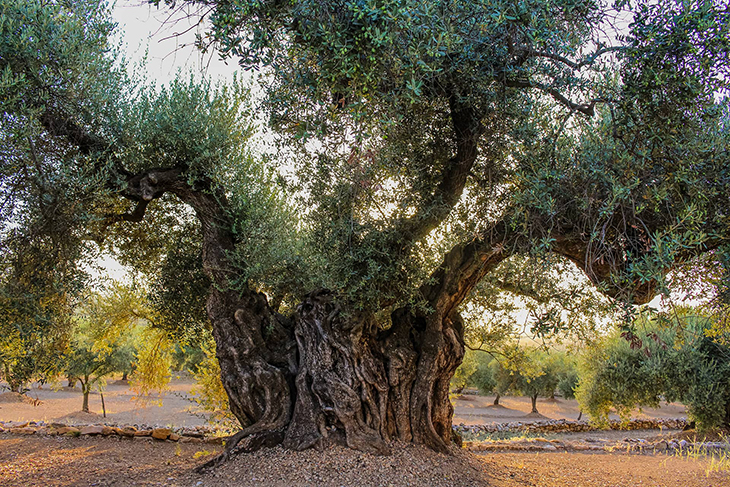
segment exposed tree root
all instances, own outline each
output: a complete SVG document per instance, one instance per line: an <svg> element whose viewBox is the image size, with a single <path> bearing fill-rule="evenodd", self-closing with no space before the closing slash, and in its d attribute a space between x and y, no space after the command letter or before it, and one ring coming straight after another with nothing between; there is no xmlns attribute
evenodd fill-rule
<svg viewBox="0 0 730 487"><path fill-rule="evenodd" d="M283 431L265 431L251 432L251 428L246 428L231 436L226 440L224 451L210 460L195 469L195 473L204 473L213 469L221 465L229 460L239 453L248 453L256 451L262 448L268 448L273 447L279 444L283 441L284 435Z"/></svg>

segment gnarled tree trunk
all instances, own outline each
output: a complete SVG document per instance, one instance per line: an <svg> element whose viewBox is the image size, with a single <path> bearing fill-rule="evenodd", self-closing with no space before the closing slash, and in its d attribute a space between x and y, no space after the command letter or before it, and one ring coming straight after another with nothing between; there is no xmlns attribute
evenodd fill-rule
<svg viewBox="0 0 730 487"><path fill-rule="evenodd" d="M284 443L288 448L299 449L339 442L357 450L388 454L387 440L394 438L421 443L445 452L451 436L451 421L453 410L448 399L448 384L464 355L463 331L459 320L445 319L434 313L425 317L412 315L402 308L393 313L391 326L382 331L369 316L351 315L342 310L331 293L323 289L309 295L298 309L295 330L298 345L299 367L296 379L296 397L294 410Z"/></svg>
<svg viewBox="0 0 730 487"><path fill-rule="evenodd" d="M509 255L503 251L506 232L503 227L495 227L490 234L452 249L419 292L432 311L428 312L403 308L394 310L385 326L374 321L374 313L353 313L328 290L315 291L306 297L292 318L285 318L274 311L263 294L248 289L242 292L231 290L235 270L229 259L235 247L225 196L208 186L191 187L179 169L159 169L132 177L129 183L129 193L139 204L129 218L142 218L147 202L171 191L194 209L203 228L203 267L213 283L206 307L212 323L222 381L229 398L229 406L244 428L229 441L227 452L212 464L225 459L234 449L249 450L281 443L295 450L338 443L363 451L386 454L390 438L419 443L445 453L452 437L451 423L453 411L448 395L450 381L464 355L463 325L456 309L485 273Z"/></svg>
<svg viewBox="0 0 730 487"><path fill-rule="evenodd" d="M246 427L229 444L234 445L242 438L240 449L247 450L280 442L295 450L339 444L363 451L381 454L389 453L388 440L395 439L422 444L438 451L446 452L451 439L453 409L449 400L449 384L464 355L463 326L456 308L468 290L462 282L479 281L472 274L485 272L504 258L501 247L483 249L472 243L451 252L444 266L450 270L447 276L441 268L434 273L441 285L430 284L420 292L433 305L430 312L401 308L394 311L387 325L376 323L371 314L354 313L345 308L329 290L319 290L306 297L293 317L293 325L272 311L263 295L254 293L241 297L214 289L209 299L208 312L212 319L224 385L229 395L232 411ZM454 270L462 275L449 278Z"/></svg>

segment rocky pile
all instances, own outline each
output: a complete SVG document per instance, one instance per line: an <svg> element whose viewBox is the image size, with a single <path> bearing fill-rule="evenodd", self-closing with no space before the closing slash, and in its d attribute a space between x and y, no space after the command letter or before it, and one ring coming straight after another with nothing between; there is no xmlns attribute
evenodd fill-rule
<svg viewBox="0 0 730 487"><path fill-rule="evenodd" d="M72 425L61 423L47 423L43 421L36 422L0 422L0 433L8 433L18 435L32 435L55 436L59 435L71 437L94 436L113 436L130 439L151 441L155 440L188 443L222 444L224 436L219 435L217 430L203 426L176 428L170 428L150 427L146 425L127 425L123 426L102 424L92 425Z"/></svg>
<svg viewBox="0 0 730 487"><path fill-rule="evenodd" d="M496 423L481 425L466 425L462 423L453 427L455 431L461 434L466 433L474 434L504 432L527 433L551 433L584 432L596 431L604 429L621 430L666 429L684 429L688 423L686 417L676 419L633 419L627 422L616 420L609 421L606 428L594 425L588 421L546 420L531 422L520 422Z"/></svg>

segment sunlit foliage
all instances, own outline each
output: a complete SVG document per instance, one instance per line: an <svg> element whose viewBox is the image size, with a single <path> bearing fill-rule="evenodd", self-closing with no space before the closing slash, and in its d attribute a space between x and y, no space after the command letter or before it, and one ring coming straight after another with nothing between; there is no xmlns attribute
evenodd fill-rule
<svg viewBox="0 0 730 487"><path fill-rule="evenodd" d="M577 397L584 411L597 421L605 421L613 409L623 418L627 419L634 408L645 406L658 407L662 401L680 401L687 406L689 415L704 428L730 425L730 349L707 334L713 329L712 320L690 308L674 309L670 314L642 317L637 324L638 333L617 332L590 349L586 355L582 364Z"/></svg>

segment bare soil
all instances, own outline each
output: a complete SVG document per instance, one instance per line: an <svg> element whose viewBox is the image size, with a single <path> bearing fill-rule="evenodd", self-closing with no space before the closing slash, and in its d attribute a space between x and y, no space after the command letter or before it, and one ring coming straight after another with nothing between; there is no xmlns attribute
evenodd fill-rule
<svg viewBox="0 0 730 487"><path fill-rule="evenodd" d="M558 398L552 399L539 398L537 404L538 414L531 414L531 400L526 397L501 396L499 405L493 405L494 396L481 396L473 394L465 394L455 397L454 402L455 410L453 424L463 423L468 425L513 422L530 422L545 419L556 419L577 420L580 410L577 401ZM686 409L683 405L676 403L664 404L659 408L646 408L632 412L632 418L641 419L664 418L677 418L686 417ZM610 415L610 419L620 419L617 415ZM584 414L583 419L588 419Z"/></svg>
<svg viewBox="0 0 730 487"><path fill-rule="evenodd" d="M169 390L165 394L152 396L146 402L135 400L135 395L126 381L110 380L103 393L106 412L106 418L102 417L103 412L101 398L99 392L93 392L90 397L90 413L82 413L81 409L83 396L79 386L72 388L65 387L55 388L45 384L41 389L34 385L26 395L27 401L3 401L2 398L14 394L7 392L0 394L0 421L33 421L62 422L70 424L91 424L103 422L110 424L145 424L151 426L196 426L206 424L208 415L191 400L193 383L191 379L181 376L171 381ZM40 402L37 406L30 405L32 401Z"/></svg>
<svg viewBox="0 0 730 487"><path fill-rule="evenodd" d="M293 452L277 448L238 456L212 473L198 475L193 470L221 448L207 444L158 442L150 439L80 438L18 436L0 433L0 486L116 486L149 485L210 487L225 486L424 486L595 486L730 487L730 470L728 464L719 472L715 471L716 460L706 457L689 459L674 455L650 454L553 452L472 452L454 449L451 455L442 455L414 445L393 444L393 456L379 457L340 448L318 451ZM33 388L28 395L42 403L36 406L16 397L0 395L0 421L46 420L73 424L100 423L194 426L205 423L205 414L186 398L190 393L191 381L181 377L173 381L170 392L161 397L163 406L136 403L127 384L110 383L104 394L108 418L101 418L101 405L98 394L92 397L90 414L80 412L81 390ZM455 401L455 423L486 424L491 422L534 421L546 417L552 419L576 419L579 411L575 401L543 400L538 402L539 415L529 415L530 401L526 398L504 397L498 407L491 406L493 398L468 395ZM618 440L624 437L648 437L669 432L606 432L565 434L564 439L579 437L607 437ZM681 417L686 413L681 405L670 405L661 409L637 412L637 417Z"/></svg>
<svg viewBox="0 0 730 487"><path fill-rule="evenodd" d="M450 455L439 454L418 446L393 444L394 455L382 457L365 454L342 448L334 448L321 452L315 451L293 452L277 448L239 456L213 472L199 476L193 469L216 451L208 445L102 438L19 437L0 434L0 486L117 486L150 485L210 487L227 486L291 486L310 485L326 487L351 486L482 486L505 487L529 486L624 487L634 486L677 487L715 487L730 486L730 472L711 472L708 458L688 459L679 456L579 453L501 453L479 454L456 450Z"/></svg>

